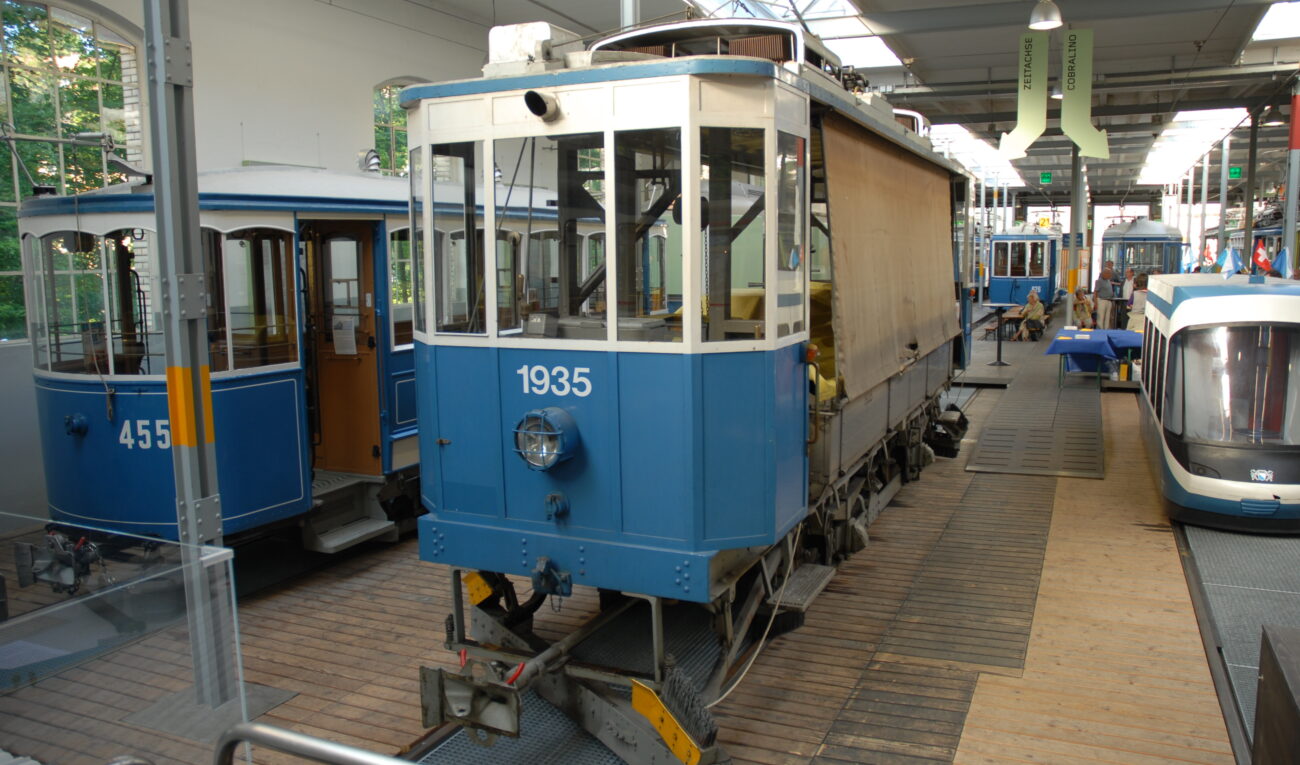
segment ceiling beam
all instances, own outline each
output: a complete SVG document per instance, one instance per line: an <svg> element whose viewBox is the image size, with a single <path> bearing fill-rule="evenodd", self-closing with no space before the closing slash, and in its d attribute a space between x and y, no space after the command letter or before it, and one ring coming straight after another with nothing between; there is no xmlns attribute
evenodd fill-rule
<svg viewBox="0 0 1300 765"><path fill-rule="evenodd" d="M884 12L865 12L861 14L872 33L881 36L903 34L908 35L943 32L955 32L996 27L1025 27L1032 7L1029 3L1020 1ZM1101 21L1141 17L1170 17L1179 14L1268 5L1272 0L1095 0L1056 0L1063 17L1069 23Z"/></svg>
<svg viewBox="0 0 1300 765"><path fill-rule="evenodd" d="M1130 104L1102 106L1093 106L1092 116L1125 116L1172 113L1178 111L1230 108L1252 108L1271 105L1284 105L1289 103L1289 94L1276 93L1269 98L1237 98L1209 99L1197 101L1191 100L1172 103ZM929 115L932 124L975 124L984 123L1015 122L1019 119L1016 111ZM1060 108L1048 108L1047 120L1060 120Z"/></svg>
<svg viewBox="0 0 1300 765"><path fill-rule="evenodd" d="M1233 85L1252 80L1268 81L1277 74L1295 75L1297 68L1296 62L1251 65L1104 75L1094 76L1093 93L1129 90L1135 87L1152 88L1189 88ZM997 80L982 82L957 82L893 87L885 95L891 99L900 98L910 102L922 102L928 98L941 99L987 97L1013 97L1017 94L1018 80Z"/></svg>

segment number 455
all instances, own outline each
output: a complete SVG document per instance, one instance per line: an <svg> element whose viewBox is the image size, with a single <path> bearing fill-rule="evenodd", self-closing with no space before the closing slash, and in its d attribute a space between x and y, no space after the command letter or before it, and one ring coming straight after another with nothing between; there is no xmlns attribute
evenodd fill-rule
<svg viewBox="0 0 1300 765"><path fill-rule="evenodd" d="M149 449L153 448L166 449L170 448L170 436L169 421L165 419L152 420L141 419L125 421L119 435L118 441L129 449Z"/></svg>

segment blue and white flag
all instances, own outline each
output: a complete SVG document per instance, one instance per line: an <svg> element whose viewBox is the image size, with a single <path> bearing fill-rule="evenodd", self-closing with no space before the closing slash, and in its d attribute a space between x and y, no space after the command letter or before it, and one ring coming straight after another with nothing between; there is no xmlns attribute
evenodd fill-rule
<svg viewBox="0 0 1300 765"><path fill-rule="evenodd" d="M1191 273L1198 263L1198 255L1190 245L1184 245L1182 255L1180 266L1181 273Z"/></svg>
<svg viewBox="0 0 1300 765"><path fill-rule="evenodd" d="M1288 249L1284 247L1280 251L1276 256L1274 261L1274 265L1283 278L1290 279L1294 278L1295 269L1292 261L1292 257Z"/></svg>
<svg viewBox="0 0 1300 765"><path fill-rule="evenodd" d="M1221 272L1225 280L1238 272L1243 266L1238 250L1233 247L1229 247L1225 256Z"/></svg>

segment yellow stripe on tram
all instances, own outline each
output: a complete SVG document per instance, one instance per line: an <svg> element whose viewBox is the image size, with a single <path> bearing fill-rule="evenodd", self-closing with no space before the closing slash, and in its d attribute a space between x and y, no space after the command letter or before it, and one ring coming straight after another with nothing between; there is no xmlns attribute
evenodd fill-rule
<svg viewBox="0 0 1300 765"><path fill-rule="evenodd" d="M167 367L166 374L169 414L171 422L172 441L176 446L197 447L197 434L195 404L192 394L191 367ZM205 365L200 368L201 394L203 398L205 443L213 443L215 439L209 367Z"/></svg>

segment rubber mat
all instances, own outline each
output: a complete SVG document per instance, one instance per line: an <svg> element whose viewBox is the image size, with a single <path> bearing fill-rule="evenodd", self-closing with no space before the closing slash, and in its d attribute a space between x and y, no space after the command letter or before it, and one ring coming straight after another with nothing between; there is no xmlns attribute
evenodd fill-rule
<svg viewBox="0 0 1300 765"><path fill-rule="evenodd" d="M1232 692L1248 735L1253 735L1262 625L1266 623L1290 627L1300 627L1300 537L1261 536L1221 531L1192 526L1183 526L1198 572L1210 623L1232 686Z"/></svg>
<svg viewBox="0 0 1300 765"><path fill-rule="evenodd" d="M1099 478L1104 477L1104 441L1101 418L1100 393L1093 379L1066 378L1063 385L1057 385L1057 357L1038 356L1025 358L1016 377L983 426L980 438L967 463L967 471L998 473Z"/></svg>

